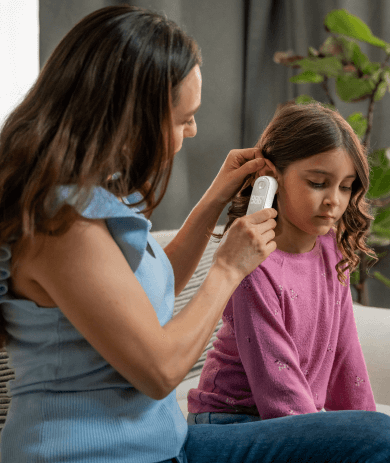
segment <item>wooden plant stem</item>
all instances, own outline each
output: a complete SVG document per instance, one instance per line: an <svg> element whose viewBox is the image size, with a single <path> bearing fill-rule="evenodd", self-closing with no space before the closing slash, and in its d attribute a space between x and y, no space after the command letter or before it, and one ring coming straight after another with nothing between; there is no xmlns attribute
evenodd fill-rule
<svg viewBox="0 0 390 463"><path fill-rule="evenodd" d="M368 123L363 142L363 144L365 147L367 152L369 151L370 139L372 128L373 123L374 107L374 96L377 90L378 86L381 81L381 79L377 84L370 97L370 100L368 110L367 119Z"/></svg>
<svg viewBox="0 0 390 463"><path fill-rule="evenodd" d="M327 96L328 100L331 105L335 107L336 106L334 101L330 94L328 84L328 77L326 76L324 76L324 79L321 85L325 92Z"/></svg>

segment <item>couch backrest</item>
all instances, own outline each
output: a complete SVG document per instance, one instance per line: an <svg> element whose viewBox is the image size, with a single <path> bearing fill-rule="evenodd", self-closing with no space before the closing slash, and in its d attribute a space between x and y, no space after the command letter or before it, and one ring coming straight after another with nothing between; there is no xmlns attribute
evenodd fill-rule
<svg viewBox="0 0 390 463"><path fill-rule="evenodd" d="M174 307L174 315L180 311L193 297L204 280L211 265L213 256L219 244L211 240L210 240L194 273L184 289L179 296L176 297ZM200 374L206 359L207 352L212 348L212 344L216 339L216 333L222 325L222 320L220 320L216 327L212 336L201 356L185 378L185 379L189 379ZM165 231L153 232L151 233L154 238L160 245L163 249L170 241L177 234L178 230L163 230ZM218 226L214 229L214 233L222 233L224 226Z"/></svg>

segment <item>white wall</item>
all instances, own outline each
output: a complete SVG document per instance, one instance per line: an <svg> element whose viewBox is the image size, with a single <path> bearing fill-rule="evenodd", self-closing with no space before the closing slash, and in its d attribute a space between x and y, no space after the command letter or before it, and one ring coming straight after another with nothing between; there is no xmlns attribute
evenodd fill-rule
<svg viewBox="0 0 390 463"><path fill-rule="evenodd" d="M19 103L36 79L39 72L39 0L0 0L0 114L0 125L1 127L6 117L13 108Z"/></svg>

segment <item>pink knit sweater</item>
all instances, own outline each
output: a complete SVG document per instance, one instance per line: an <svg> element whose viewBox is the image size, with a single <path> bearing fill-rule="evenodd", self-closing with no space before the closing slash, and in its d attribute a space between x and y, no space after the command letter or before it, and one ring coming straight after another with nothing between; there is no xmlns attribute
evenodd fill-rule
<svg viewBox="0 0 390 463"><path fill-rule="evenodd" d="M230 299L223 313L223 325L219 331L213 348L208 354L201 376L198 388L190 390L188 397L188 410L193 413L212 412L239 413L258 415L263 419L317 412L324 408L328 411L341 410L376 410L374 399L355 324L348 274L347 286L343 287L337 278L336 264L343 258L335 241L335 232L331 229L326 236L319 236L312 251L301 254L291 254L276 249L265 261L243 280Z"/></svg>

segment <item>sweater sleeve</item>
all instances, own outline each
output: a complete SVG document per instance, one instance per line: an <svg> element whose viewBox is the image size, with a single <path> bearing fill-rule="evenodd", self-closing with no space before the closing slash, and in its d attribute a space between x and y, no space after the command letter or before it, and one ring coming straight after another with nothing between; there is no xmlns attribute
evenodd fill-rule
<svg viewBox="0 0 390 463"><path fill-rule="evenodd" d="M336 410L357 410L376 411L376 407L363 354L358 337L357 329L353 311L353 306L349 283L350 279L348 273L347 286L342 289L343 293L341 304L340 327L334 361L327 389L327 395L324 408L329 411Z"/></svg>
<svg viewBox="0 0 390 463"><path fill-rule="evenodd" d="M236 340L239 353L260 416L263 420L284 416L317 412L309 385L300 367L298 352L293 340L286 329L279 296L269 279L258 268L255 272L247 276L236 290L232 297Z"/></svg>

